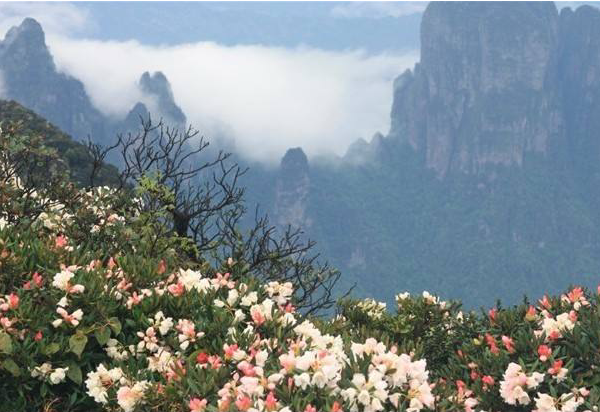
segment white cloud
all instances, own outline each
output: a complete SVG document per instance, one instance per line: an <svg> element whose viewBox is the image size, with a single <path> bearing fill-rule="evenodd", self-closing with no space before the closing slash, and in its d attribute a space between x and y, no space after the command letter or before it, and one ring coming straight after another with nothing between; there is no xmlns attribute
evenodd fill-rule
<svg viewBox="0 0 600 412"><path fill-rule="evenodd" d="M0 2L0 33L6 33L11 27L20 25L25 16L34 18L41 24L44 29L45 33L49 33L67 35L85 30L93 23L89 17L89 13L82 7L78 7L72 4L60 2Z"/></svg>
<svg viewBox="0 0 600 412"><path fill-rule="evenodd" d="M240 154L252 159L268 162L278 161L288 147L301 146L310 155L332 152L343 155L349 143L360 137L369 139L376 130L388 131L393 79L418 60L418 53L368 55L362 51L336 52L305 48L290 49L256 46L227 47L207 42L168 47L148 47L135 42L106 42L86 40L75 40L60 36L47 36L58 68L82 80L95 105L105 113L121 117L141 98L135 84L143 71L163 71L171 82L176 100L196 128L209 137L226 129L232 134Z"/></svg>
<svg viewBox="0 0 600 412"><path fill-rule="evenodd" d="M376 19L380 18L389 17L397 18L423 12L429 2L423 1L382 1L358 1L339 5L333 8L331 13L334 17L341 18L372 18Z"/></svg>

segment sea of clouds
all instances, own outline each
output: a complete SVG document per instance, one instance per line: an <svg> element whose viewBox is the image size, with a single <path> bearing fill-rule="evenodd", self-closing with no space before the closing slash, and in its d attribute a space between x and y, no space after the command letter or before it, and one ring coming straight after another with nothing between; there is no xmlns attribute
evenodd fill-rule
<svg viewBox="0 0 600 412"><path fill-rule="evenodd" d="M203 42L161 47L144 45L136 41L103 41L87 39L82 34L86 25L94 24L93 17L73 4L59 3L13 3L9 6L0 4L0 29L4 32L28 15L39 20L46 33L46 39L58 69L81 80L96 107L104 113L115 118L124 117L128 111L142 97L137 82L144 71L163 71L171 83L176 101L187 115L189 122L206 136L224 133L235 140L238 153L250 159L270 163L278 162L287 148L301 146L309 156L320 154L343 154L350 143L361 137L369 140L375 131L388 131L393 79L418 60L418 52L371 54L364 50L331 51L306 47L282 48L259 45L225 46L210 42Z"/></svg>

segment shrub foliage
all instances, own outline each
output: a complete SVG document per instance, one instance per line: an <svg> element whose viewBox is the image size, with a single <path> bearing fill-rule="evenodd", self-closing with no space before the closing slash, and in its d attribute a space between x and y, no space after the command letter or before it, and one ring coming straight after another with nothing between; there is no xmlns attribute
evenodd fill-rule
<svg viewBox="0 0 600 412"><path fill-rule="evenodd" d="M252 267L252 248L227 243L238 228L218 225L227 221L240 198L234 196L223 211L212 215L217 237L226 247L201 248L190 229L176 224L174 210L199 211L201 195L186 198L159 167L124 177L118 187L75 187L61 171L54 154L40 142L23 136L12 125L2 124L0 146L0 401L14 411L308 411L535 411L539 412L596 410L600 399L600 310L598 294L575 286L562 295L506 309L499 307L482 314L461 312L459 302L445 302L425 292L420 297L399 293L394 314L377 301L341 300L334 318L314 317L312 308L322 309L307 294L320 292L307 284L322 286L324 273L304 258L305 249L294 249L296 253L283 253L281 248L254 250L270 258ZM236 235L236 241L244 245L244 237ZM231 228L226 237L217 231ZM132 151L144 146L137 140ZM215 251L235 252L226 256Z"/></svg>

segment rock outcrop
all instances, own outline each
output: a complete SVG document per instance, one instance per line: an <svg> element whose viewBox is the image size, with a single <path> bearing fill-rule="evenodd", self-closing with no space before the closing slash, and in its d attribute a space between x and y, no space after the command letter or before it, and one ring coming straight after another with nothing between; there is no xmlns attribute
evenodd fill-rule
<svg viewBox="0 0 600 412"><path fill-rule="evenodd" d="M170 126L180 127L185 127L186 121L186 117L180 107L176 104L170 83L162 72L159 71L152 74L148 72L144 72L139 81L139 86L142 92L150 99L152 108L152 112L161 116L166 124Z"/></svg>
<svg viewBox="0 0 600 412"><path fill-rule="evenodd" d="M293 148L288 150L282 159L281 162L275 189L275 205L274 210L276 223L281 227L290 225L294 228L310 228L311 222L307 215L307 209L310 181L308 160L301 148Z"/></svg>

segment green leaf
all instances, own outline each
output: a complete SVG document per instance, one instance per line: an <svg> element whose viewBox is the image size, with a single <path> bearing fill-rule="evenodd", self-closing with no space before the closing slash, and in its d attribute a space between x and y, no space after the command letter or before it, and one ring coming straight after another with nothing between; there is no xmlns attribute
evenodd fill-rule
<svg viewBox="0 0 600 412"><path fill-rule="evenodd" d="M19 367L11 358L6 358L2 363L2 367L9 372L14 376L17 377L21 375L21 371Z"/></svg>
<svg viewBox="0 0 600 412"><path fill-rule="evenodd" d="M12 343L12 341L9 335L2 331L1 333L0 331L0 352L7 354L11 354L13 350Z"/></svg>
<svg viewBox="0 0 600 412"><path fill-rule="evenodd" d="M115 335L118 335L120 332L122 328L121 323L118 318L114 317L113 317L108 320L109 325L113 331Z"/></svg>
<svg viewBox="0 0 600 412"><path fill-rule="evenodd" d="M107 326L103 326L98 329L96 329L94 335L96 339L101 346L105 345L108 341L111 333L109 328Z"/></svg>
<svg viewBox="0 0 600 412"><path fill-rule="evenodd" d="M80 385L82 384L82 372L80 367L74 362L70 362L68 365L67 377L77 384Z"/></svg>
<svg viewBox="0 0 600 412"><path fill-rule="evenodd" d="M81 355L87 343L88 339L85 335L79 333L74 335L69 339L69 345L70 351L74 353L79 357L81 357Z"/></svg>
<svg viewBox="0 0 600 412"><path fill-rule="evenodd" d="M60 350L60 346L58 343L54 342L47 345L42 349L42 353L47 356L48 356L52 355L56 353Z"/></svg>

